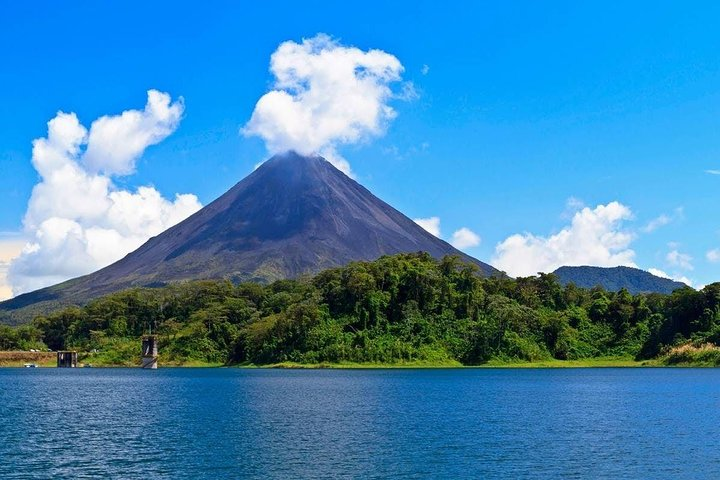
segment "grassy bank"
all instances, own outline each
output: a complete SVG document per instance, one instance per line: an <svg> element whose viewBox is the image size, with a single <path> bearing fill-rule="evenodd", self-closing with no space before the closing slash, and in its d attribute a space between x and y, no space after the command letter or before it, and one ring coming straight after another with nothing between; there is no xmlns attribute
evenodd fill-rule
<svg viewBox="0 0 720 480"><path fill-rule="evenodd" d="M490 368L601 368L634 367L657 366L656 362L651 360L639 361L629 357L600 357L596 358L591 358L571 360L560 360L554 359L531 362L517 362L497 361L493 360L482 366Z"/></svg>
<svg viewBox="0 0 720 480"><path fill-rule="evenodd" d="M256 366L262 368L316 369L321 368L346 369L359 369L390 368L394 369L413 368L540 368L595 368L660 366L656 361L637 361L630 358L616 358L608 357L577 360L551 360L531 362L513 362L493 360L484 364L468 366L455 362L440 363L424 362L412 362L385 364L373 363L328 363L306 364L287 362ZM240 365L240 367L250 367L255 365Z"/></svg>
<svg viewBox="0 0 720 480"><path fill-rule="evenodd" d="M44 367L51 367L56 366L56 354L52 352L38 352L16 351L0 351L0 367L22 367L26 364L35 364Z"/></svg>
<svg viewBox="0 0 720 480"><path fill-rule="evenodd" d="M237 368L275 368L298 369L369 369L458 368L568 368L591 367L625 367L658 366L659 362L640 362L627 358L608 357L568 361L558 360L551 360L532 362L512 362L495 360L479 366L467 366L452 360L436 362L424 361L415 361L388 363L356 363L352 362L332 363L308 363L284 362L258 365L247 363L228 365ZM79 352L78 357L79 365L91 365L95 367L140 367L140 358L136 350L136 344L132 343L127 349L113 350L98 352ZM11 352L0 352L0 367L21 367L28 362L43 367L56 367L56 354L52 352L31 352L13 351ZM229 366L219 362L210 362L194 359L164 358L160 355L160 367L216 367ZM698 366L709 366L707 362L698 362ZM687 367L688 362L682 364Z"/></svg>
<svg viewBox="0 0 720 480"><path fill-rule="evenodd" d="M386 363L357 363L353 362L331 363L326 362L318 363L308 363L284 362L261 365L248 365L242 364L236 366L241 367L274 368L301 369L323 369L327 368L338 369L378 369L395 368L399 369L428 368L465 368L461 363L454 361L435 362L419 361L412 361L408 362Z"/></svg>
<svg viewBox="0 0 720 480"><path fill-rule="evenodd" d="M207 368L229 367L236 368L299 369L440 369L495 368L499 369L516 368L616 368L661 367L684 367L703 368L720 366L720 348L706 345L697 346L685 345L670 350L664 355L656 359L639 361L629 357L603 357L572 360L560 360L554 359L529 362L494 360L478 365L464 365L456 361L431 362L427 361L416 361L389 363L355 363L351 362L333 363L308 363L284 362L265 364L254 364L250 363L230 364L193 359L160 358L159 364L161 368L174 368L178 367ZM78 358L79 366L89 365L94 367L111 368L136 368L140 366L140 358L135 352L129 357L119 358L117 352L79 352ZM56 367L56 354L52 352L34 352L0 351L0 367L22 367L26 364L33 363L40 367Z"/></svg>
<svg viewBox="0 0 720 480"><path fill-rule="evenodd" d="M667 366L715 367L720 366L720 347L709 343L697 344L688 343L683 345L672 348L670 350L659 357L658 362Z"/></svg>

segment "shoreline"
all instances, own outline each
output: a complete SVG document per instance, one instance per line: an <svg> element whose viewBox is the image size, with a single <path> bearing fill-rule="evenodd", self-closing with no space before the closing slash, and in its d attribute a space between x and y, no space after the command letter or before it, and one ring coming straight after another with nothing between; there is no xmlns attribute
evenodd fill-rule
<svg viewBox="0 0 720 480"><path fill-rule="evenodd" d="M637 361L629 359L587 359L585 360L573 360L567 361L555 360L532 362L507 362L491 361L487 363L478 365L418 363L398 364L348 363L332 364L334 363L303 364L291 362L285 362L274 364L255 366L228 366L232 368L264 368L287 369L339 369L343 370L364 369L532 369L595 368L627 368L674 367L648 361Z"/></svg>
<svg viewBox="0 0 720 480"><path fill-rule="evenodd" d="M659 359L637 361L631 358L615 357L600 357L574 360L541 360L533 362L521 362L492 360L484 364L476 365L463 365L458 362L414 362L386 364L382 363L319 363L307 364L292 362L284 362L258 365L252 364L224 364L199 361L173 362L163 363L161 358L158 368L227 368L250 369L328 369L345 370L376 369L529 369L634 368L715 368L715 365L700 363L665 364ZM34 364L39 368L57 368L55 362L55 352L0 352L0 368L27 368L24 364ZM79 362L77 369L89 367L96 368L139 368L139 363L135 365L126 363L110 364Z"/></svg>

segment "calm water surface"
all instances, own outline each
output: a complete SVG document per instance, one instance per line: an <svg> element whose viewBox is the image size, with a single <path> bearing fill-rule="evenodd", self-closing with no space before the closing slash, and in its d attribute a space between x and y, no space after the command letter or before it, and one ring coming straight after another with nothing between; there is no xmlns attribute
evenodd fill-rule
<svg viewBox="0 0 720 480"><path fill-rule="evenodd" d="M135 369L0 369L0 479L50 478L195 478L720 478L720 370L701 369L426 370L339 370Z"/></svg>

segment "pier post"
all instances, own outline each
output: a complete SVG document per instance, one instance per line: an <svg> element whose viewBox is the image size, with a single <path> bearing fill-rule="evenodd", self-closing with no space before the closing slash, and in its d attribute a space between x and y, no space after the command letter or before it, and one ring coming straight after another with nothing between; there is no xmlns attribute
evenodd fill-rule
<svg viewBox="0 0 720 480"><path fill-rule="evenodd" d="M57 368L77 368L77 359L78 355L76 351L57 351Z"/></svg>
<svg viewBox="0 0 720 480"><path fill-rule="evenodd" d="M157 369L158 363L157 336L153 335L142 336L142 360L141 367L144 369Z"/></svg>

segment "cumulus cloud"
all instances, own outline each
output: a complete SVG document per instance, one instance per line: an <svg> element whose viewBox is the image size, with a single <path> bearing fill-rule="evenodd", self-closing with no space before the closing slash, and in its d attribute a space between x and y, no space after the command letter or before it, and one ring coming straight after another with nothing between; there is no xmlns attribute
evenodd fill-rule
<svg viewBox="0 0 720 480"><path fill-rule="evenodd" d="M158 143L175 131L181 119L184 110L183 99L172 102L169 94L150 89L144 111L128 110L117 116L103 116L92 123L87 143L87 149L82 159L87 169L94 172L101 171L107 174L126 175L133 172L137 160L147 147Z"/></svg>
<svg viewBox="0 0 720 480"><path fill-rule="evenodd" d="M10 264L10 262L5 260L0 260L0 301L6 300L13 297L12 289L7 278L7 275Z"/></svg>
<svg viewBox="0 0 720 480"><path fill-rule="evenodd" d="M513 276L525 276L534 275L538 272L551 272L563 265L575 266L588 265L609 267L618 265L635 266L634 260L635 252L629 247L634 238L632 233L623 229L623 222L632 218L632 212L628 207L615 201L604 205L599 205L594 208L584 207L573 215L571 223L556 234L545 237L527 233L513 235L497 244L491 264Z"/></svg>
<svg viewBox="0 0 720 480"><path fill-rule="evenodd" d="M720 261L720 248L716 249L709 250L706 254L706 257L709 262L714 263L719 263Z"/></svg>
<svg viewBox="0 0 720 480"><path fill-rule="evenodd" d="M452 236L448 241L455 247L459 249L463 249L478 246L481 242L481 237L467 227L462 227L454 232ZM417 224L430 233L438 238L442 238L440 224L440 218L436 216L425 218L419 218L413 219Z"/></svg>
<svg viewBox="0 0 720 480"><path fill-rule="evenodd" d="M679 252L677 249L672 249L666 256L666 260L669 265L686 270L693 270L692 257L688 254Z"/></svg>
<svg viewBox="0 0 720 480"><path fill-rule="evenodd" d="M303 154L319 153L347 173L350 173L349 165L336 150L340 145L357 143L368 138L381 135L396 113L389 103L393 98L415 92L410 84L402 84L400 95L392 92L391 85L402 80L403 66L396 57L381 50L373 49L367 51L342 45L324 33L300 42L286 41L271 55L270 70L275 78L272 90L262 96L257 103L250 119L241 131L246 135L261 137L271 153L293 150Z"/></svg>
<svg viewBox="0 0 720 480"><path fill-rule="evenodd" d="M439 238L441 237L440 222L440 217L435 216L427 218L418 218L413 220L424 229L433 235Z"/></svg>
<svg viewBox="0 0 720 480"><path fill-rule="evenodd" d="M5 300L12 297L12 289L7 277L10 264L10 262L20 255L25 242L16 235L10 235L0 234L0 301Z"/></svg>
<svg viewBox="0 0 720 480"><path fill-rule="evenodd" d="M450 242L453 246L459 249L463 249L477 246L481 243L481 239L479 235L478 235L467 227L463 227L458 230L454 232L452 238Z"/></svg>
<svg viewBox="0 0 720 480"><path fill-rule="evenodd" d="M133 191L120 189L113 182L112 177L132 172L138 159L147 147L163 140L176 129L184 110L182 99L172 102L168 94L150 89L144 110L129 110L119 115L101 117L91 124L89 132L79 121L75 114L59 112L48 124L48 135L33 142L32 163L42 179L33 189L24 220L24 231L29 240L24 246L20 255L11 262L8 275L14 294L23 293L97 270L121 258L153 236L177 223L201 208L198 199L192 194L178 195L170 201L152 187L146 186Z"/></svg>

